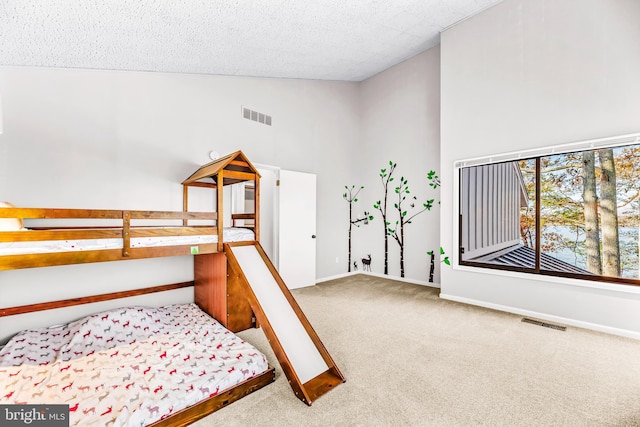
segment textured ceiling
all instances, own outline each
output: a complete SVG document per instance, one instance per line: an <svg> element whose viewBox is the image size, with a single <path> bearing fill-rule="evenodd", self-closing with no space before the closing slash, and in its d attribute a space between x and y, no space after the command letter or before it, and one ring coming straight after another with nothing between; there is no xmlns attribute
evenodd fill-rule
<svg viewBox="0 0 640 427"><path fill-rule="evenodd" d="M502 0L0 0L0 65L148 71L311 79L361 81L438 44L441 30Z"/></svg>

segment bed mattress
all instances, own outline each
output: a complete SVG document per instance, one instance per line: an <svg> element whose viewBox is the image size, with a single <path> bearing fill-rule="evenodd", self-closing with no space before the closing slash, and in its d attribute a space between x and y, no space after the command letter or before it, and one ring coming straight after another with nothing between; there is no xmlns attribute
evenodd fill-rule
<svg viewBox="0 0 640 427"><path fill-rule="evenodd" d="M193 303L159 308L133 307L105 311L64 325L20 332L0 352L0 404L68 404L70 408L70 425L105 426L144 426L225 390L268 369L267 358L254 347L226 329Z"/></svg>
<svg viewBox="0 0 640 427"><path fill-rule="evenodd" d="M62 240L40 241L8 242L0 243L0 255L14 255L43 253L66 252L89 250L96 250L119 249L123 248L123 238L106 238L104 239ZM130 247L133 248L205 244L218 242L218 235L197 235L195 236L171 236L134 238L130 239ZM223 242L254 241L254 232L246 228L224 228L223 233Z"/></svg>

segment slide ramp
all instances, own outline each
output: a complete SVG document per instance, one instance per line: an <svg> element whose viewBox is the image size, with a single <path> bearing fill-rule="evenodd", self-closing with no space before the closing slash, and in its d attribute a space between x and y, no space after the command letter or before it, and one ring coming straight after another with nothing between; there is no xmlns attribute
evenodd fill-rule
<svg viewBox="0 0 640 427"><path fill-rule="evenodd" d="M224 249L228 260L230 280L238 280L244 283L249 302L259 324L262 328L296 396L308 405L341 383L346 381L275 268L258 242L244 243L225 244Z"/></svg>

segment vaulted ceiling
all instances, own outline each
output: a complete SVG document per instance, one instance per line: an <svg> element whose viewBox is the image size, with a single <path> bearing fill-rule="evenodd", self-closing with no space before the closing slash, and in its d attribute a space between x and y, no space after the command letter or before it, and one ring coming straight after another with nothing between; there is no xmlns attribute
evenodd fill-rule
<svg viewBox="0 0 640 427"><path fill-rule="evenodd" d="M502 0L99 0L0 0L0 65L147 71L350 81L361 81L438 44L441 30Z"/></svg>

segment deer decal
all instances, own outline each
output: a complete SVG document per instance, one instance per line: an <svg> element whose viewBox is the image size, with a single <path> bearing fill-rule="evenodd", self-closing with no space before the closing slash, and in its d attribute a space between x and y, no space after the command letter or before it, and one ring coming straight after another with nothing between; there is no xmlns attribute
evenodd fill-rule
<svg viewBox="0 0 640 427"><path fill-rule="evenodd" d="M361 259L362 265L362 270L365 271L371 271L371 254L369 254L368 253L367 258L363 258Z"/></svg>

